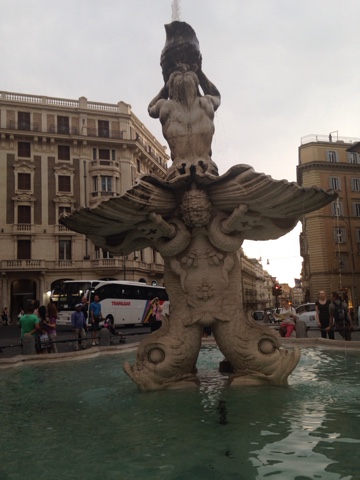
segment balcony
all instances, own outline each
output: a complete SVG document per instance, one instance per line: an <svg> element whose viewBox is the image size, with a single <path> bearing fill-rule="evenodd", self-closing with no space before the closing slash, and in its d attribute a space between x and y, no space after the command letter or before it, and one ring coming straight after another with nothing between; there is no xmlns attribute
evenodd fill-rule
<svg viewBox="0 0 360 480"><path fill-rule="evenodd" d="M96 169L99 167L106 167L115 168L119 168L119 162L117 161L112 160L108 159L97 159L91 161L91 166L90 170L91 172L93 168Z"/></svg>
<svg viewBox="0 0 360 480"><path fill-rule="evenodd" d="M59 125L57 126L53 124L51 124L48 129L49 133L55 133L65 135L78 135L79 133L78 128L76 127L71 127L64 125Z"/></svg>
<svg viewBox="0 0 360 480"><path fill-rule="evenodd" d="M73 231L62 225L58 224L56 225L55 226L55 234L63 233L67 233L68 234L70 232L74 233Z"/></svg>
<svg viewBox="0 0 360 480"><path fill-rule="evenodd" d="M35 269L40 270L44 270L45 268L46 261L44 260L34 260L30 259L26 260L19 260L15 259L17 260L2 260L1 263L1 269L4 270L30 270L30 271Z"/></svg>
<svg viewBox="0 0 360 480"><path fill-rule="evenodd" d="M35 228L35 226L29 223L30 224L23 224L19 223L21 224L14 224L13 227L13 232L14 234L25 233L23 234L35 233L34 226Z"/></svg>
<svg viewBox="0 0 360 480"><path fill-rule="evenodd" d="M87 128L87 132L88 136L98 137L102 138L123 139L124 139L124 132L119 130L109 130L93 128Z"/></svg>
<svg viewBox="0 0 360 480"><path fill-rule="evenodd" d="M14 130L27 131L39 132L39 127L38 123L22 122L9 121L8 127L10 130Z"/></svg>
<svg viewBox="0 0 360 480"><path fill-rule="evenodd" d="M95 191L90 193L92 198L101 197L107 197L118 196L119 194L115 192L103 191Z"/></svg>

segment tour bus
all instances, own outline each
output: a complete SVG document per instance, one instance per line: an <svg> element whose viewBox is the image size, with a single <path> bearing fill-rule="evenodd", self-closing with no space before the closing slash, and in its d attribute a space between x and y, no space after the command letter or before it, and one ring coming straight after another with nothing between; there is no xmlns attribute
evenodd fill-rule
<svg viewBox="0 0 360 480"><path fill-rule="evenodd" d="M86 296L89 302L91 297L91 293L99 283L103 283L105 282L98 279L96 280L69 280L64 282L58 297L57 305L58 313L57 325L71 325L71 315L75 310L75 305L81 302L83 297Z"/></svg>
<svg viewBox="0 0 360 480"><path fill-rule="evenodd" d="M113 324L115 326L148 325L151 314L151 301L158 296L160 305L163 307L162 315L169 313L169 303L168 296L164 287L150 285L141 282L121 281L108 281L100 282L94 289L93 296L98 295L100 299L102 314L105 320Z"/></svg>
<svg viewBox="0 0 360 480"><path fill-rule="evenodd" d="M64 282L57 302L58 314L57 325L71 325L71 315L75 310L75 305L81 302L83 297L86 296L88 302L87 306L88 310L96 292L99 295L103 317L115 326L134 325L146 325L149 321L151 312L150 303L153 298L158 297L163 308L163 314L169 313L169 303L167 294L164 287L149 285L142 282L121 281L87 280L70 280ZM90 317L88 313L88 324Z"/></svg>

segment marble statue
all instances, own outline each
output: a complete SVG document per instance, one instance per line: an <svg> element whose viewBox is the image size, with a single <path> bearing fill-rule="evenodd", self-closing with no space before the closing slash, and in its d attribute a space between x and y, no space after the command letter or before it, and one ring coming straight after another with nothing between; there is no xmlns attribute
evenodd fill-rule
<svg viewBox="0 0 360 480"><path fill-rule="evenodd" d="M244 239L259 240L276 239L292 230L302 215L322 207L337 197L332 191L328 193L318 188L302 188L285 180L277 181L266 175L255 172L249 165L236 165L221 177L211 156L211 143L214 132L213 115L220 104L220 93L202 71L202 60L195 32L187 23L175 21L166 26L167 40L161 57L164 85L149 106L149 114L161 122L164 136L170 146L172 163L164 180L151 175L140 176L135 186L120 197L112 197L92 209L82 208L60 219L61 223L71 229L86 235L98 246L117 254L123 255L150 246L160 252L165 263L164 279L170 302L170 314L164 320L162 327L142 341L138 348L136 364L124 364L125 371L142 390L154 390L192 386L197 385L196 366L204 326L211 326L217 345L234 369L228 381L233 385L285 385L289 375L297 365L300 355L298 350L287 351L281 347L279 335L264 325L259 325L243 311L241 300L241 274L239 251Z"/></svg>

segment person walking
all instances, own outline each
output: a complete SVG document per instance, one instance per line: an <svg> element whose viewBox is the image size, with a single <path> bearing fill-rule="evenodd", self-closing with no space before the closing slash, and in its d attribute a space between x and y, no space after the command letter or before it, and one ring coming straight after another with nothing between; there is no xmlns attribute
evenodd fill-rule
<svg viewBox="0 0 360 480"><path fill-rule="evenodd" d="M8 314L8 310L6 306L3 310L3 311L1 316L3 325L4 325L8 326L9 324Z"/></svg>
<svg viewBox="0 0 360 480"><path fill-rule="evenodd" d="M344 339L344 340L349 341L351 340L351 332L353 329L352 323L349 311L347 304L343 301L342 302L338 293L334 291L331 295L331 303L329 307L330 319L330 327L334 327Z"/></svg>
<svg viewBox="0 0 360 480"><path fill-rule="evenodd" d="M331 302L330 300L326 298L326 293L323 289L319 291L318 299L315 303L315 312L316 320L320 329L321 337L327 339L327 335L329 339L334 339L334 332L330 325L330 313L329 309Z"/></svg>
<svg viewBox="0 0 360 480"><path fill-rule="evenodd" d="M92 341L92 345L94 346L99 343L98 342L96 338L97 332L99 328L99 322L103 319L101 310L101 306L100 299L99 295L95 294L94 296L94 300L90 305L89 313L90 315L91 329Z"/></svg>
<svg viewBox="0 0 360 480"><path fill-rule="evenodd" d="M79 346L84 349L86 348L85 342L86 336L86 323L83 311L82 310L82 304L80 303L75 305L75 310L71 316L71 323L76 341L75 342L75 350L79 350Z"/></svg>

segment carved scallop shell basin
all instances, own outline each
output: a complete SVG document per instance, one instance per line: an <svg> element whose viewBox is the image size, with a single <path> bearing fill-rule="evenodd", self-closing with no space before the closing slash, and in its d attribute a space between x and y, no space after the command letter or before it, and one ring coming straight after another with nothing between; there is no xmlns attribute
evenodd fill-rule
<svg viewBox="0 0 360 480"><path fill-rule="evenodd" d="M225 387L225 377L217 371L222 355L214 345L202 347L198 362L198 368L201 385L199 389L177 390L142 393L121 369L124 361L134 362L134 352L56 363L24 364L0 370L1 425L0 448L1 453L0 478L7 480L61 479L112 480L166 479L177 480L261 479L268 478L291 480L320 479L331 480L360 478L360 352L328 349L324 347L303 348L300 363L289 379L289 387Z"/></svg>

